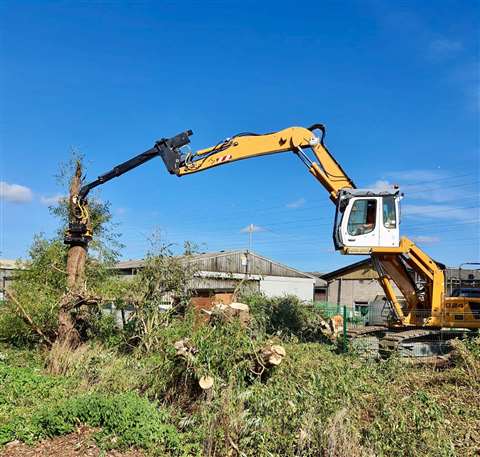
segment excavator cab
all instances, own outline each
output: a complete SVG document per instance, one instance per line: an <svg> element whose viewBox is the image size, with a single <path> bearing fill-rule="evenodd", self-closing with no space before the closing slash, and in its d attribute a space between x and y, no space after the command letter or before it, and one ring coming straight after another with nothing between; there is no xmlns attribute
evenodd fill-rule
<svg viewBox="0 0 480 457"><path fill-rule="evenodd" d="M372 248L379 247L398 247L400 242L399 230L400 216L400 200L402 196L397 188L391 191L378 192L360 189L341 189L338 196L333 236L335 248L349 254L369 254Z"/></svg>

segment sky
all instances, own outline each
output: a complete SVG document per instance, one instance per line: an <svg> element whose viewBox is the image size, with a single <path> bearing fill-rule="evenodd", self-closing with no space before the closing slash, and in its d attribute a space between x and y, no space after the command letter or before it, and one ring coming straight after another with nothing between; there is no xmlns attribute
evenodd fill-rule
<svg viewBox="0 0 480 457"><path fill-rule="evenodd" d="M479 114L479 6L477 1L404 1L358 0L297 2L269 1L129 2L0 1L1 36L0 53L0 258L26 258L34 233L52 237L58 225L47 208L66 192L54 179L60 163L68 160L73 149L85 155L88 181L152 146L156 140L192 128L192 150L208 147L239 132L269 132L297 125L306 127L319 122L327 126L326 145L357 185L363 188L399 184L403 190L401 233L410 237L436 259L453 267L463 262L480 262L479 231ZM252 249L260 254L304 271L329 271L360 259L335 254L331 238L334 209L324 189L314 180L294 154L284 153L230 164L181 178L167 174L161 159L155 159L133 171L104 185L94 197L109 202L122 239L124 259L141 258L148 250L152 232L180 250L184 240L196 243L202 252L249 248L248 225L253 224Z"/></svg>

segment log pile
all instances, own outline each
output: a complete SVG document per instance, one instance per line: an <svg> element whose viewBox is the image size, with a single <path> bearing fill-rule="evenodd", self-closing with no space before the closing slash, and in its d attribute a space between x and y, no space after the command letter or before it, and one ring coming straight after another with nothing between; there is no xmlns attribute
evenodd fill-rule
<svg viewBox="0 0 480 457"><path fill-rule="evenodd" d="M329 339L333 342L335 342L343 327L343 317L340 315L335 315L326 320L322 319L320 323L320 328L323 334Z"/></svg>
<svg viewBox="0 0 480 457"><path fill-rule="evenodd" d="M190 342L188 338L184 338L174 343L174 347L176 350L176 356L186 359L188 361L193 361L195 355L198 351Z"/></svg>

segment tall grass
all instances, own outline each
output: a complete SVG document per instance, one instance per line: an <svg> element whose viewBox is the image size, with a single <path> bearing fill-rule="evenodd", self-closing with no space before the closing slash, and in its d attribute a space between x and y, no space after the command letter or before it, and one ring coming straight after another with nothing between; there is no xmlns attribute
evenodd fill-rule
<svg viewBox="0 0 480 457"><path fill-rule="evenodd" d="M155 345L150 352L136 351L125 353L93 342L70 352L58 345L43 357L26 350L0 349L0 383L7 388L0 390L0 436L3 442L13 439L32 441L41 437L70 432L80 422L100 427L98 441L104 447L133 445L146 449L147 455L161 449L162 455L243 456L413 456L474 456L479 452L480 408L480 340L457 344L457 358L454 365L442 371L410 366L396 358L380 363L361 360L353 354L337 354L333 346L311 341L313 335L306 330L315 318L302 309L296 319L289 319L298 304L282 300L262 302L257 296L251 304L254 320L250 328L244 329L236 322L196 326L190 317L173 319L159 330ZM256 355L261 347L270 342L283 343L287 354L279 366L261 373L256 370ZM188 340L194 358L177 357L174 343L180 339ZM199 378L207 374L214 379L214 387L206 393L198 385Z"/></svg>

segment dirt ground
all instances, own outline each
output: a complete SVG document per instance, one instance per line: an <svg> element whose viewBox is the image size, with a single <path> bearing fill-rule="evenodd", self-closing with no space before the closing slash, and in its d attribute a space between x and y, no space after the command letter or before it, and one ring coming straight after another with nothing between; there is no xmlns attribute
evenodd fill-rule
<svg viewBox="0 0 480 457"><path fill-rule="evenodd" d="M82 456L87 457L97 457L101 455L104 457L144 457L144 453L137 450L131 450L122 452L114 450L103 453L101 451L95 443L92 437L93 429L86 427L81 427L75 432L64 436L46 440L41 442L34 446L30 446L16 441L9 443L0 453L0 457L78 457Z"/></svg>

